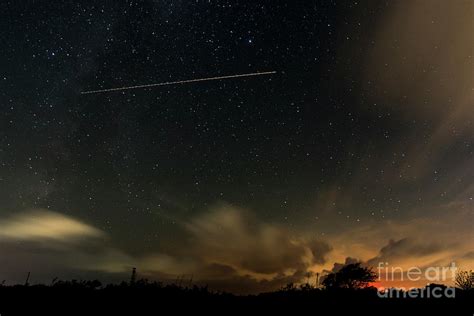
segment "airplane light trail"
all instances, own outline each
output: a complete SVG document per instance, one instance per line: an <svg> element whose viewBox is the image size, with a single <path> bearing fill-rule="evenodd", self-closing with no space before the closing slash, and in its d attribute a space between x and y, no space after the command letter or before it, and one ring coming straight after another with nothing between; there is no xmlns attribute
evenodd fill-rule
<svg viewBox="0 0 474 316"><path fill-rule="evenodd" d="M228 79L246 77L259 76L276 74L276 71L269 71L265 72L259 72L243 74L222 76L204 78L176 81L167 82L151 84L140 85L124 87L113 88L96 90L84 91L80 94L91 94L117 91L135 89L155 87L161 86L190 83L207 81L211 81Z"/></svg>

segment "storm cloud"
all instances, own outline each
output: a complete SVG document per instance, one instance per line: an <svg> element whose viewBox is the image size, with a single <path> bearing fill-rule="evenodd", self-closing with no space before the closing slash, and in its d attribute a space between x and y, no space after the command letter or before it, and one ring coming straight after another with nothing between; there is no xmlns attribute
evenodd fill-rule
<svg viewBox="0 0 474 316"><path fill-rule="evenodd" d="M331 246L325 242L317 239L292 233L280 225L262 222L248 211L222 202L207 212L182 223L184 230L178 245L182 252L178 254L171 252L154 252L133 256L112 245L110 237L104 232L77 219L51 211L39 210L28 211L0 221L0 225L3 229L1 235L2 270L4 274L21 277L25 272L32 270L38 282L45 281L57 275L70 274L82 277L96 273L106 273L106 279L110 279L110 275L121 275L124 280L132 266L137 267L142 277L172 281L177 278L193 276L195 283L211 285L218 289L242 292L273 290L287 284L300 282L311 274L310 268L326 263L326 257L332 250ZM21 266L14 263L22 262Z"/></svg>

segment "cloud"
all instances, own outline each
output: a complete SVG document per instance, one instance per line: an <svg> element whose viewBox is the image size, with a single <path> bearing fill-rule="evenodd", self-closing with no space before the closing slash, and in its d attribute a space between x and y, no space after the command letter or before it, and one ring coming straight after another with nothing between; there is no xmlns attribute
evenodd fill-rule
<svg viewBox="0 0 474 316"><path fill-rule="evenodd" d="M474 73L472 69L472 30L474 26L472 15L474 4L470 1L460 1L448 2L440 0L430 1L397 1L390 5L390 9L378 28L370 49L367 54L366 73L364 80L366 90L370 92L371 103L376 107L386 107L393 116L399 115L398 121L408 123L423 122L427 129L422 133L417 132L412 141L403 142L400 148L411 161L408 165L404 164L394 175L403 174L405 178L419 178L430 175L436 166L449 159L452 170L465 162L465 155L455 155L445 149L455 146L462 148L464 142L468 141L472 138L474 113L472 106L474 99ZM462 167L461 172L467 168Z"/></svg>
<svg viewBox="0 0 474 316"><path fill-rule="evenodd" d="M383 263L390 268L400 268L405 272L412 267L417 267L423 270L429 267L447 267L454 261L458 268L468 270L474 268L474 261L472 255L472 247L474 240L474 235L472 231L472 214L471 204L465 202L455 202L440 206L436 209L419 209L418 211L427 215L393 220L378 221L365 224L347 231L328 235L329 239L334 246L334 250L329 258L328 262L343 262L348 255L359 259L365 265L377 269L379 263ZM403 281L401 273L394 273L394 280L382 279L381 286L402 286L407 287L424 286L428 280L422 279L417 282L408 282L406 277ZM324 269L330 271L337 270L342 264L326 265ZM452 280L446 280L446 284L451 284Z"/></svg>
<svg viewBox="0 0 474 316"><path fill-rule="evenodd" d="M279 225L266 223L260 221L247 211L227 204L223 204L214 208L207 213L192 220L186 226L188 231L191 235L193 242L194 253L207 262L224 264L232 267L238 271L254 275L267 275L284 273L290 270L304 269L311 265L325 262L324 256L332 249L325 243L320 241L302 238L294 235Z"/></svg>
<svg viewBox="0 0 474 316"><path fill-rule="evenodd" d="M133 256L112 245L112 238L102 231L77 219L49 211L29 211L0 221L0 251L2 255L0 273L7 275L16 275L20 281L25 271L33 270L35 277L46 279L59 275L71 277L95 275L101 279L108 280L115 276L117 280L127 279L131 266L137 267L141 277L172 282L178 278L191 279L197 284L206 284L214 289L231 291L239 293L252 293L275 290L289 283L304 282L314 271L336 271L346 264L361 260L366 265L376 267L379 262L386 262L406 268L412 266L446 265L453 259L467 267L472 266L472 231L461 220L471 214L458 203L446 205L443 213L431 218L415 218L408 221L387 221L364 225L352 230L327 235L334 249L327 242L311 238L312 234L302 231L297 232L290 231L281 225L262 221L249 211L221 202L205 212L181 223L181 235L177 235L174 246L148 253ZM451 232L453 227L457 227L455 237Z"/></svg>
<svg viewBox="0 0 474 316"><path fill-rule="evenodd" d="M474 117L469 105L473 96L472 85L474 78L472 70L472 38L471 31L474 25L472 18L473 3L468 1L447 2L442 0L402 2L393 3L377 31L371 50L367 56L367 88L373 92L373 96L388 106L395 106L410 110L405 114L420 118L432 117L442 120L449 119L466 121Z"/></svg>
<svg viewBox="0 0 474 316"><path fill-rule="evenodd" d="M408 220L376 222L341 232L326 234L334 248L325 241L314 238L316 232L302 231L294 232L279 224L263 221L247 210L225 203L221 203L200 214L180 223L182 228L176 235L173 247L167 246L152 252L132 255L113 245L113 238L104 232L80 220L54 212L41 210L31 211L0 220L0 275L7 275L12 281L21 282L26 271L32 271L33 280L45 282L56 276L71 278L97 277L107 282L127 280L131 267L137 267L139 276L150 279L173 282L178 278L185 280L193 279L194 284L208 285L213 289L231 291L238 293L253 293L275 290L289 283L305 282L315 271L336 271L346 264L361 261L366 265L376 267L380 261L407 268L413 266L425 267L448 265L453 259L462 268L472 268L472 228L462 222L473 213L457 203L447 205L437 216L415 218ZM453 236L453 226L457 232Z"/></svg>
<svg viewBox="0 0 474 316"><path fill-rule="evenodd" d="M344 263L337 263L339 262L334 263L333 267L330 271L326 270L323 272L333 272L333 273L337 272L345 266L351 264L357 263L361 261L357 259L350 257L346 257Z"/></svg>
<svg viewBox="0 0 474 316"><path fill-rule="evenodd" d="M73 218L54 212L43 210L34 210L28 212L22 213L0 221L0 240L42 241L47 240L51 240L64 242L68 242L82 238L89 238L104 237L103 232L91 226Z"/></svg>
<svg viewBox="0 0 474 316"><path fill-rule="evenodd" d="M56 212L38 209L24 212L0 220L0 275L6 276L9 283L23 282L24 274L29 270L32 274L32 282L47 282L54 277L73 278L91 278L104 277L101 273L106 272L108 277L112 274L127 271L133 262L132 258L119 249L110 245L110 239L106 233L80 220Z"/></svg>
<svg viewBox="0 0 474 316"><path fill-rule="evenodd" d="M427 241L423 242L409 238L403 238L396 241L392 239L388 241L388 244L381 248L379 255L367 261L369 266L376 266L380 262L389 262L402 261L408 258L420 258L430 256L434 254L438 254L450 248L447 243L443 244Z"/></svg>
<svg viewBox="0 0 474 316"><path fill-rule="evenodd" d="M283 227L273 223L264 223L248 211L222 202L206 212L187 221L184 225L186 235L178 249L185 249L173 254L156 254L144 257L139 260L138 267L145 275L167 277L182 275L194 276L195 282L208 285L216 289L245 293L251 293L274 290L291 282L300 282L308 276L315 265L320 265L326 263L326 257L332 249L326 242L292 233Z"/></svg>
<svg viewBox="0 0 474 316"><path fill-rule="evenodd" d="M102 231L80 220L56 212L41 210L32 210L0 220L0 274L9 275L12 280L20 281L26 271L31 271L37 281L44 282L56 276L75 277L95 276L109 281L111 276L120 276L121 280L127 278L131 267L137 267L141 277L173 282L179 276L194 276L194 282L198 284L207 284L215 289L248 293L273 290L292 282L300 282L310 275L315 266L326 263L326 256L333 250L327 243L301 234L296 234L277 224L263 222L248 211L222 202L202 214L194 217L183 223L182 235L177 236L174 249L165 249L139 255L130 255L112 244L112 238Z"/></svg>
<svg viewBox="0 0 474 316"><path fill-rule="evenodd" d="M425 278L424 272L430 269L439 269L450 266L453 261L458 268L467 262L459 256L464 252L457 244L444 243L412 238L403 238L399 240L391 240L381 248L378 255L368 260L364 264L372 268L379 273L378 285L384 287L403 287L407 288L416 287L421 287L428 283L433 281ZM435 281L453 285L453 274L450 273L440 277ZM423 272L418 279L408 278L407 272L415 267Z"/></svg>
<svg viewBox="0 0 474 316"><path fill-rule="evenodd" d="M468 252L463 255L462 254L462 258L467 259L474 260L474 251L470 251Z"/></svg>

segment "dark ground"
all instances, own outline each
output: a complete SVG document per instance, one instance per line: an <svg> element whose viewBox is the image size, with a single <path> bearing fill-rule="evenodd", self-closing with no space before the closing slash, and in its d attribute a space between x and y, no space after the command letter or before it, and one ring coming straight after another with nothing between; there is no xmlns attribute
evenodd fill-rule
<svg viewBox="0 0 474 316"><path fill-rule="evenodd" d="M2 316L17 315L112 315L120 314L135 315L188 314L192 313L225 315L232 314L261 313L265 315L274 314L283 314L294 315L298 313L313 315L343 315L347 314L370 315L473 315L474 292L456 290L456 298L418 299L403 298L397 299L378 298L375 288L360 290L336 290L330 291L310 288L284 290L252 296L236 296L231 294L212 292L205 288L182 288L172 285L164 286L154 283L137 283L134 287L124 283L120 285L96 286L101 283L87 282L74 283L68 282L59 282L52 286L37 285L33 286L0 286L0 312Z"/></svg>

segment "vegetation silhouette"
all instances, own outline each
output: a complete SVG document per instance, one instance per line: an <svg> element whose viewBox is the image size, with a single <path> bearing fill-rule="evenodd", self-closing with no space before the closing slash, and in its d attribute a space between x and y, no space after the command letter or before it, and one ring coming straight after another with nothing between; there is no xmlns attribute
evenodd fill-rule
<svg viewBox="0 0 474 316"><path fill-rule="evenodd" d="M456 273L455 279L455 283L458 288L465 290L472 290L474 287L474 273L472 270L468 271L465 271L461 270Z"/></svg>
<svg viewBox="0 0 474 316"><path fill-rule="evenodd" d="M339 288L354 289L358 289L365 288L371 283L376 281L377 277L376 273L370 268L365 267L361 267L361 262L346 265L336 272L333 272L327 275L322 282L324 287L330 289Z"/></svg>
<svg viewBox="0 0 474 316"><path fill-rule="evenodd" d="M414 298L401 295L394 298L381 298L376 288L369 285L374 279L374 272L356 264L344 267L333 275L329 274L323 281L321 287L307 283L298 285L289 284L276 291L254 295L237 295L211 290L206 286L170 284L142 279L135 279L136 275L127 282L103 285L99 280L73 280L67 281L55 279L48 285L40 284L36 285L28 284L8 286L0 284L0 315L26 315L30 314L65 315L148 315L174 313L200 313L224 315L261 312L266 315L285 313L291 315L310 311L316 315L325 314L327 310L332 314L354 313L368 315L409 315L417 313L435 315L472 315L474 310L472 304L474 296L473 288L457 288L455 298L442 297L438 298Z"/></svg>

